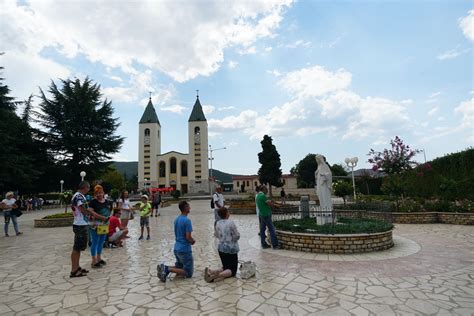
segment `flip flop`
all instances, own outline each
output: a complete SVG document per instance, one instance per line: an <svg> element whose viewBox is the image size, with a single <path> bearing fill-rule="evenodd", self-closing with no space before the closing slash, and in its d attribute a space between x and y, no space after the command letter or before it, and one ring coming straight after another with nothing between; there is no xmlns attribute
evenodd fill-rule
<svg viewBox="0 0 474 316"><path fill-rule="evenodd" d="M78 268L75 272L71 272L70 274L70 278L80 277L87 276L87 274L83 273L81 269L82 268Z"/></svg>

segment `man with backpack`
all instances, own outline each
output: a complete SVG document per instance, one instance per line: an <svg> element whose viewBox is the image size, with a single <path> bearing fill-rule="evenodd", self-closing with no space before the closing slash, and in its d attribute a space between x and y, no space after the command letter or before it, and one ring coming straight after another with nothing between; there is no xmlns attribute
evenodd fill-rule
<svg viewBox="0 0 474 316"><path fill-rule="evenodd" d="M211 207L214 211L215 222L214 223L214 228L216 225L217 221L221 220L220 216L218 214L218 210L223 207L224 207L224 197L222 194L222 189L219 185L218 187L217 185L216 190L213 194L211 201Z"/></svg>

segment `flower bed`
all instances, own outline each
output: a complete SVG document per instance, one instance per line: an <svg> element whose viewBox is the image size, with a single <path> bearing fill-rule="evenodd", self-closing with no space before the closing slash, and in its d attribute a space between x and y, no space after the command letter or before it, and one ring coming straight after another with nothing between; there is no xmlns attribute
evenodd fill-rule
<svg viewBox="0 0 474 316"><path fill-rule="evenodd" d="M281 248L306 252L336 254L348 254L361 253L386 250L393 247L392 229L393 225L384 221L365 219L351 219L343 218L339 219L339 224L334 225L330 224L317 226L313 218L306 219L294 219L278 221L274 223L277 230L276 232Z"/></svg>
<svg viewBox="0 0 474 316"><path fill-rule="evenodd" d="M41 219L35 219L34 222L34 227L42 228L49 227L63 227L72 226L74 218L72 213L59 213L57 214L53 214L45 217Z"/></svg>

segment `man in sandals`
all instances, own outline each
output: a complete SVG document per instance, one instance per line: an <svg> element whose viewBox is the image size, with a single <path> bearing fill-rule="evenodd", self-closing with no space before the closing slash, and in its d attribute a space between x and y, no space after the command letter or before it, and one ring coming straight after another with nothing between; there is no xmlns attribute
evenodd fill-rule
<svg viewBox="0 0 474 316"><path fill-rule="evenodd" d="M82 252L87 248L89 223L87 219L86 215L90 215L94 218L104 219L106 218L94 212L88 210L86 198L84 195L89 191L90 187L89 183L86 181L81 181L78 187L78 191L73 196L71 202L72 211L74 216L73 228L74 236L74 243L71 258L72 267L70 275L70 278L86 276L89 271L84 269L79 266L81 250Z"/></svg>

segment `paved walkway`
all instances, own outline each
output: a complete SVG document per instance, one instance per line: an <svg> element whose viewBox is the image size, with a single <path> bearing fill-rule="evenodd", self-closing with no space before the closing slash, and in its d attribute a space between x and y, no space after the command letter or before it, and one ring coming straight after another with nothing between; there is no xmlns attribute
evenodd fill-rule
<svg viewBox="0 0 474 316"><path fill-rule="evenodd" d="M219 261L213 236L212 216L206 201L191 201L192 210L190 215L195 231L193 235L197 241L193 249L195 258L195 276L191 279L175 279L164 284L156 278L156 265L162 261L173 263L173 244L172 221L178 213L176 205L163 209L161 218L151 218L152 237L150 241L137 241L138 220L131 221L131 236L124 248L106 249L103 256L109 262L103 269L90 271L89 277L70 279L70 254L73 236L71 227L53 229L33 228L33 219L55 211L47 211L21 216L20 226L25 235L17 237L0 237L0 315L50 314L55 315L223 315L402 315L474 315L474 227L447 225L395 225L395 248L380 253L352 256L306 254L283 250L259 250L256 234L257 222L255 216L233 216L242 235L240 258L255 260L258 266L257 277L247 280L233 278L210 284L204 282L202 272L205 266L219 266ZM90 262L89 252L84 252L80 261L83 267L88 267Z"/></svg>

